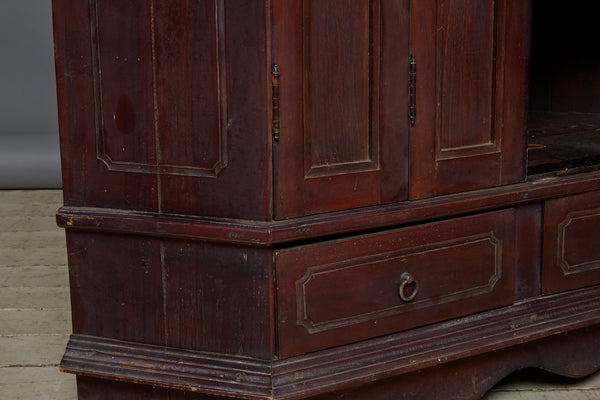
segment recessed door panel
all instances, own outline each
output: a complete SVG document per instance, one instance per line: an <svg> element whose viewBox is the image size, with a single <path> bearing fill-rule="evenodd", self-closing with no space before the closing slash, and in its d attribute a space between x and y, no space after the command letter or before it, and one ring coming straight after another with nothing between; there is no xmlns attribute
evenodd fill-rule
<svg viewBox="0 0 600 400"><path fill-rule="evenodd" d="M512 2L505 0L429 0L414 4L412 16L414 25L412 44L417 64L417 82L416 86L418 117L415 125L411 130L411 198L421 198L519 182L524 176L525 141L524 137L527 96L527 60L529 48L528 30L529 20L529 2Z"/></svg>
<svg viewBox="0 0 600 400"><path fill-rule="evenodd" d="M408 27L409 1L353 0L288 0L274 4L274 61L279 67L280 90L281 136L276 145L276 218L283 218L382 203L406 198L407 79L408 53Z"/></svg>
<svg viewBox="0 0 600 400"><path fill-rule="evenodd" d="M304 111L305 171L307 177L325 176L339 173L378 169L378 152L376 147L378 143L379 77L379 53L380 49L379 18L379 4L366 1L344 1L337 0L325 2L326 11L343 8L343 12L325 12L321 1L303 1L304 31L303 49L304 65L303 87L304 91Z"/></svg>

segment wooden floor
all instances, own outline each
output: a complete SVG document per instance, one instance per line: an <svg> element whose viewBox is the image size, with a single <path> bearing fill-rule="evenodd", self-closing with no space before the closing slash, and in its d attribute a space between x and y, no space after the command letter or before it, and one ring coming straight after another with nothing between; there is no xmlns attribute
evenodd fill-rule
<svg viewBox="0 0 600 400"><path fill-rule="evenodd" d="M60 191L0 191L0 400L76 400L75 380L73 376L58 372L58 365L71 328L66 255L64 232L55 225L54 214L62 200ZM512 376L498 385L486 396L484 400L600 400L600 373L584 379L570 380L529 371Z"/></svg>

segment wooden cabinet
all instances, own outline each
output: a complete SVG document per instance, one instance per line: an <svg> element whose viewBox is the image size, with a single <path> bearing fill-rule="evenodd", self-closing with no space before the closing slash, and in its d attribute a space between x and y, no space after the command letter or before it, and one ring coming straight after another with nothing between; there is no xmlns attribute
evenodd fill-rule
<svg viewBox="0 0 600 400"><path fill-rule="evenodd" d="M100 398L129 399L382 399L479 398L495 383L517 368L536 367L578 377L600 368L598 286L596 239L600 187L595 110L577 108L581 87L566 89L560 75L543 70L546 61L553 48L539 39L560 16L560 6L533 1L487 0L373 0L181 1L53 0L57 79L65 204L57 214L58 225L66 227L74 330L60 367L78 375L79 400ZM568 111L547 105L545 77L551 75L553 87L564 88ZM583 52L578 59L592 89L599 81L594 56Z"/></svg>

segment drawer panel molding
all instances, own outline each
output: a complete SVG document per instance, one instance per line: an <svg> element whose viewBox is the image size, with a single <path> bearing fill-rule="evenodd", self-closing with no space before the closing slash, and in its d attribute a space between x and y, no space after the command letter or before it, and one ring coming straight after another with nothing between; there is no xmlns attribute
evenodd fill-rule
<svg viewBox="0 0 600 400"><path fill-rule="evenodd" d="M392 316L425 308L491 293L502 275L502 242L491 232L483 234L436 243L409 249L349 260L336 264L309 267L303 277L296 282L297 314L297 324L303 326L310 333L314 333ZM378 276L378 286L383 285L390 280L399 280L402 270L414 268L427 259L442 261L451 259L457 254L465 254L469 252L480 255L466 260L470 265L462 264L455 272L444 274L435 287L422 285L414 300L409 303L402 302L399 296L388 296L388 304L380 305L381 301L373 298L360 299L362 308L357 311L354 307L346 307L352 303L357 289L351 285L338 285L337 282L350 282L355 275L361 275L365 270L374 272L369 276ZM336 292L331 301L338 304L339 312L330 314L323 313L323 308L311 299L311 294L330 287L329 292ZM481 269L475 281L471 278L477 269ZM439 288L448 288L447 293L439 293ZM415 269L414 276L424 274Z"/></svg>
<svg viewBox="0 0 600 400"><path fill-rule="evenodd" d="M595 191L545 201L544 209L542 287L542 293L546 295L600 284L600 248L597 241L600 236L600 191Z"/></svg>
<svg viewBox="0 0 600 400"><path fill-rule="evenodd" d="M277 284L277 320L280 357L287 357L379 336L512 304L515 300L516 232L517 214L513 208L498 211L338 240L278 250L275 257Z"/></svg>
<svg viewBox="0 0 600 400"><path fill-rule="evenodd" d="M559 236L558 243L560 243L558 255L560 265L565 275L589 271L600 268L600 247L597 246L597 240L600 236L600 208L569 213L566 219L559 224ZM587 249L582 252L582 248Z"/></svg>

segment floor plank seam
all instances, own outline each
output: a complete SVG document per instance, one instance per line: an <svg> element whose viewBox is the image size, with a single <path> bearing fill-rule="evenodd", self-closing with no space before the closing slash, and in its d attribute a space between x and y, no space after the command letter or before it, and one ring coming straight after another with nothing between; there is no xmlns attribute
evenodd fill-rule
<svg viewBox="0 0 600 400"><path fill-rule="evenodd" d="M0 371L4 368L8 369L13 368L41 368L54 367L58 368L59 367L59 363L51 363L49 364L22 364L8 365L0 367Z"/></svg>
<svg viewBox="0 0 600 400"><path fill-rule="evenodd" d="M69 333L24 333L22 334L0 334L1 339L2 338L10 338L29 337L50 337L67 336L71 334Z"/></svg>

